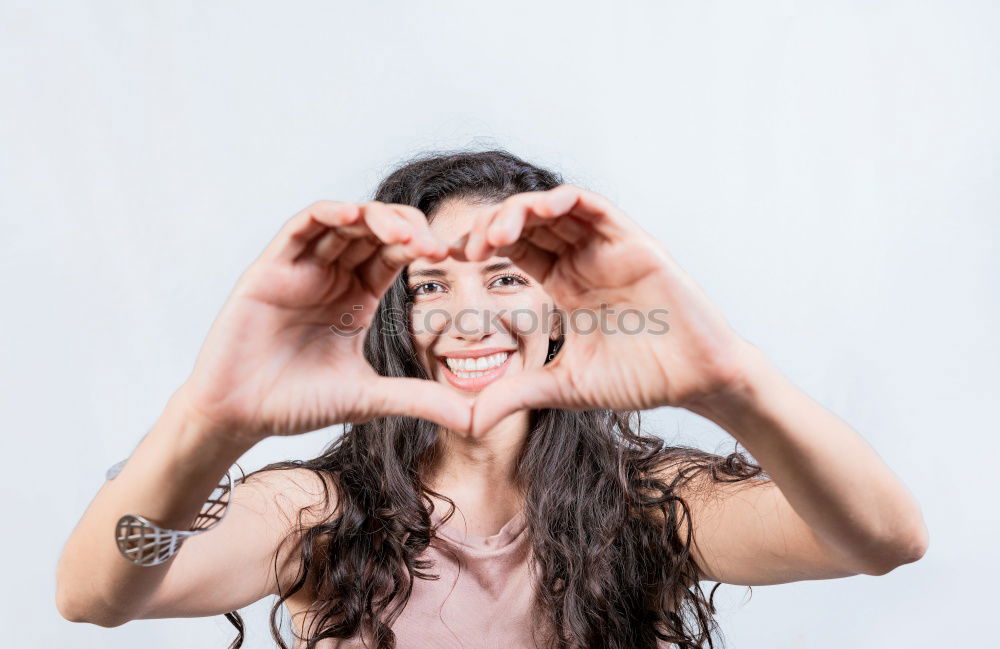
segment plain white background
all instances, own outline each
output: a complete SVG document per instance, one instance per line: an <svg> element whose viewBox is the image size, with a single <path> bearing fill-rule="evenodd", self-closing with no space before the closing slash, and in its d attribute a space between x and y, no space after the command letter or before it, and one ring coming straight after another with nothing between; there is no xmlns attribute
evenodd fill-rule
<svg viewBox="0 0 1000 649"><path fill-rule="evenodd" d="M974 1L536 2L492 3L4 2L0 14L0 265L3 289L0 403L3 409L4 582L0 613L5 646L96 648L225 648L236 632L224 618L137 621L114 629L65 622L55 610L53 572L63 544L113 463L129 454L190 370L204 336L236 279L291 214L317 198L364 200L394 163L428 148L500 145L609 197L663 242L746 336L801 388L849 422L866 438L922 502L932 538L928 555L887 575L747 588L724 585L717 594L724 637L736 649L812 647L987 647L994 633L1000 516L996 502L998 360L1000 92L1000 4ZM664 408L650 415L647 426L668 438L728 453L733 440L703 418ZM240 461L248 471L273 460L315 456L338 428L266 441ZM269 648L268 600L242 611L248 625L246 648Z"/></svg>

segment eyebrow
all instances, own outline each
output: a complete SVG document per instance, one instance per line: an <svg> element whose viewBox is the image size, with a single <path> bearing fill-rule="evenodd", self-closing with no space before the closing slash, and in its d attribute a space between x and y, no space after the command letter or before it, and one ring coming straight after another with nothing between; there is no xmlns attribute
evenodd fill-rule
<svg viewBox="0 0 1000 649"><path fill-rule="evenodd" d="M408 278L418 278L425 277L442 278L447 276L447 272L443 269L431 268L426 269L419 269L408 273ZM502 261L483 266L480 271L483 275L509 268L514 265L509 261Z"/></svg>

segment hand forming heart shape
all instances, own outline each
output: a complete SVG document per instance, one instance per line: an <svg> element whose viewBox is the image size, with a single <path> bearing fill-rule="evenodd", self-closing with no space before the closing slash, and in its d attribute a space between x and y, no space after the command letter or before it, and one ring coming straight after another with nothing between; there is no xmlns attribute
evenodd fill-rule
<svg viewBox="0 0 1000 649"><path fill-rule="evenodd" d="M496 211L480 216L461 244L465 260L481 260L494 255L507 257L538 280L564 313L565 342L554 361L538 369L493 382L480 393L474 406L473 432L485 432L510 413L527 408L611 409L644 409L667 405L684 407L733 386L741 378L740 371L750 344L738 336L692 278L680 268L664 247L603 196L566 184L547 191L524 193L510 197Z"/></svg>
<svg viewBox="0 0 1000 649"><path fill-rule="evenodd" d="M519 193L478 218L467 234L451 248L431 233L425 215L414 207L373 201L361 204L321 201L293 216L239 281L212 326L192 373L177 394L189 411L215 429L243 442L309 431L342 422L359 422L390 414L420 417L461 432L482 434L513 411L542 407L642 409L665 405L683 406L730 386L738 378L741 355L748 345L660 244L603 197L571 185L561 185L548 191ZM506 257L539 281L565 315L563 348L551 364L490 383L472 402L437 381L379 376L363 358L363 335L332 335L330 326L349 322L364 331L370 325L379 300L403 267L419 257L435 262L450 256L467 261L479 261L494 255ZM589 334L578 330L579 314L589 311L588 321L601 325Z"/></svg>
<svg viewBox="0 0 1000 649"><path fill-rule="evenodd" d="M448 255L448 245L430 233L425 215L414 207L372 201L362 204L321 200L291 218L243 275L217 317L201 349L192 374L175 395L181 409L217 434L230 435L236 442L252 444L268 436L293 435L344 422L359 422L390 414L417 416L459 431L469 431L471 413L468 401L442 384L416 378L389 378L378 375L363 357L364 335L339 335L335 327L346 324L368 330L380 298L404 266L420 256L437 262Z"/></svg>

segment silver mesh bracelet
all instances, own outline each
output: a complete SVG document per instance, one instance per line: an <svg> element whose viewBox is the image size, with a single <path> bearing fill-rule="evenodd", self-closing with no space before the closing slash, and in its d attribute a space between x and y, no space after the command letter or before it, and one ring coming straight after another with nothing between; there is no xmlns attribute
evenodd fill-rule
<svg viewBox="0 0 1000 649"><path fill-rule="evenodd" d="M229 469L226 474L224 482L220 483L213 491L195 520L190 531L174 530L160 527L140 515L126 514L117 521L115 534L118 549L125 558L137 565L147 567L158 565L166 561L178 551L183 541L192 536L208 531L216 526L225 516L229 508L229 495L233 484ZM128 457L112 466L106 471L106 480L112 480L119 474L128 459Z"/></svg>

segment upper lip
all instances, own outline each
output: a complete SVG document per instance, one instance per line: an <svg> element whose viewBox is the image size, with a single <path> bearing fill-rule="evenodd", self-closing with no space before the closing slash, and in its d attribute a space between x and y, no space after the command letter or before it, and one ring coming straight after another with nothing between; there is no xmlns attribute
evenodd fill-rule
<svg viewBox="0 0 1000 649"><path fill-rule="evenodd" d="M487 356L502 352L511 353L514 349L494 347L492 348L488 348L468 350L460 350L445 352L439 355L442 358L477 358L483 356Z"/></svg>

